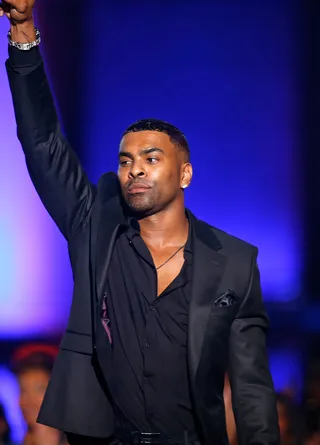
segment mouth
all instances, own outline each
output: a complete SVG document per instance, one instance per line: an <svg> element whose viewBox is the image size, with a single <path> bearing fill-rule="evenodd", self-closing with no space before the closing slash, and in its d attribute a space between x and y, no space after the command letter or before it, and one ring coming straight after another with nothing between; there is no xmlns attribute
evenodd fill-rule
<svg viewBox="0 0 320 445"><path fill-rule="evenodd" d="M135 194L144 193L148 191L151 187L144 184L140 184L136 183L137 184L133 184L127 188L128 195L129 194Z"/></svg>

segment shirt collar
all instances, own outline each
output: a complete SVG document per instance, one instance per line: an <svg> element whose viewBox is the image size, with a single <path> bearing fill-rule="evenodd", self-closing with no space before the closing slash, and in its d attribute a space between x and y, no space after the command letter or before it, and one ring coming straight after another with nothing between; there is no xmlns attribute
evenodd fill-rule
<svg viewBox="0 0 320 445"><path fill-rule="evenodd" d="M138 220L133 217L128 217L125 225L126 229L126 234L130 242L131 241L132 241L135 236L139 236L140 234L140 226ZM187 216L189 224L189 228L187 241L184 250L185 251L192 253L192 243L193 245L192 239L193 233L192 226L192 222L191 218L188 218L187 212L186 214L186 218Z"/></svg>
<svg viewBox="0 0 320 445"><path fill-rule="evenodd" d="M126 235L130 242L131 241L132 241L134 237L140 235L140 226L138 222L135 218L131 217L128 217L125 224L123 224L123 227L125 231Z"/></svg>

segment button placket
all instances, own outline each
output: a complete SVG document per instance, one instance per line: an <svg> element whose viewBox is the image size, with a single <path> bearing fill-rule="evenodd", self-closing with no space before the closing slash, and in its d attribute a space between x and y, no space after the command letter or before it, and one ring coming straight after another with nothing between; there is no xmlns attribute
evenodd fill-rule
<svg viewBox="0 0 320 445"><path fill-rule="evenodd" d="M150 310L147 314L145 327L144 350L144 367L143 371L144 393L145 407L147 416L149 417L149 415L154 412L152 382L153 374L152 365L153 367L152 356L152 348L151 346L153 342L152 336L153 330L153 313L156 309L150 305Z"/></svg>

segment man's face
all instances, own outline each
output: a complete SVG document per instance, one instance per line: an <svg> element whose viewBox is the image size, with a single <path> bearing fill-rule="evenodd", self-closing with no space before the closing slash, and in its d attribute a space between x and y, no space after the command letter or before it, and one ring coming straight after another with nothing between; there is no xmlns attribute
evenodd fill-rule
<svg viewBox="0 0 320 445"><path fill-rule="evenodd" d="M126 134L122 139L120 145L118 176L120 183L123 196L126 203L134 212L143 216L154 214L167 208L175 199L182 199L182 194L181 189L183 184L189 185L192 173L191 165L184 162L183 154L171 141L167 134L155 131L140 131Z"/></svg>
<svg viewBox="0 0 320 445"><path fill-rule="evenodd" d="M47 372L41 369L36 368L23 371L18 377L20 389L20 407L25 420L28 425L31 426L35 424L43 399L49 380L50 376Z"/></svg>

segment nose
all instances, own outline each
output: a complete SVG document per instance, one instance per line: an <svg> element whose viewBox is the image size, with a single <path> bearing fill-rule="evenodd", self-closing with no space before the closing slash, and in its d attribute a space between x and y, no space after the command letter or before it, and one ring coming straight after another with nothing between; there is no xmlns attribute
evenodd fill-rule
<svg viewBox="0 0 320 445"><path fill-rule="evenodd" d="M131 166L131 168L129 172L129 177L131 178L144 177L146 176L146 172L143 166L140 162L133 162Z"/></svg>

